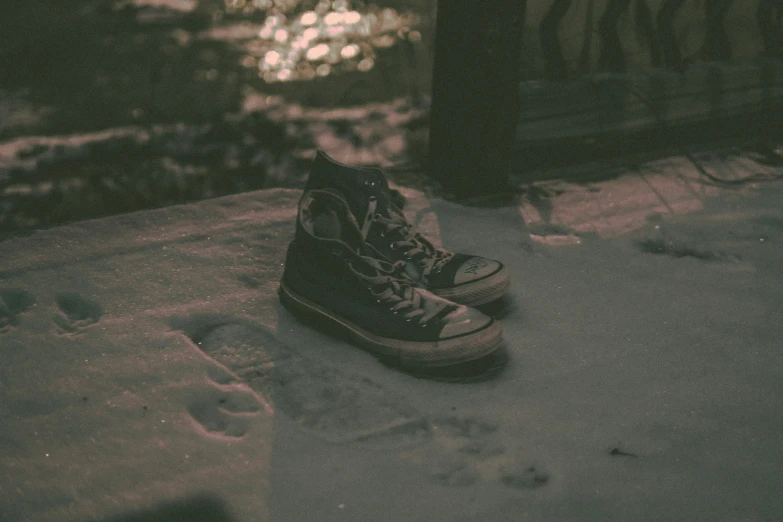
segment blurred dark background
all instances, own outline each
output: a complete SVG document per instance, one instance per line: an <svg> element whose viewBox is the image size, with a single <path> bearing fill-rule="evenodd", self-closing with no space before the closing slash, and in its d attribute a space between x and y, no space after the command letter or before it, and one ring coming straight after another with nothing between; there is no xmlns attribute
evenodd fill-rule
<svg viewBox="0 0 783 522"><path fill-rule="evenodd" d="M440 46L435 45L437 0L387 0L381 4L352 0L46 0L0 4L0 238L70 221L168 205L267 187L302 187L314 150L322 147L342 162L389 167L392 178L408 185L426 186L430 128L445 124L438 112L431 113L435 48L463 81L445 78L460 93L469 82L475 94L494 82L512 82L520 97L507 107L491 99L464 112L498 109L490 118L506 121L513 144L508 172L495 173L514 184L563 174L565 166L629 156L641 151L651 155L677 152L685 144L747 146L778 160L783 152L776 148L783 112L783 2L777 0L559 0L460 4L444 21L454 30L442 32ZM496 20L505 19L515 14L516 39L522 46L494 60L490 73L480 67L485 56L457 43L464 40L475 47L498 45ZM484 12L479 35L468 35ZM449 180L439 179L441 188L449 192ZM502 74L504 62L513 74Z"/></svg>
<svg viewBox="0 0 783 522"><path fill-rule="evenodd" d="M366 164L408 163L413 142L422 140L429 93L428 37L434 22L434 3L394 0L383 6L341 0L307 1L275 0L76 0L0 4L0 154L0 234L9 235L74 220L173 204L261 188L301 186L315 148L325 148L344 161Z"/></svg>

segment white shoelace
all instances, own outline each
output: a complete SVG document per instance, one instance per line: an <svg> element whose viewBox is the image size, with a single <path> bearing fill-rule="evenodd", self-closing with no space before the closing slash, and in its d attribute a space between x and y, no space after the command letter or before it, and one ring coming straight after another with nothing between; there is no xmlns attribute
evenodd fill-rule
<svg viewBox="0 0 783 522"><path fill-rule="evenodd" d="M385 229L380 235L385 238L389 236L397 236L401 238L391 242L390 247L394 250L403 249L405 258L411 261L415 256L420 256L419 265L422 270L422 276L427 277L433 272L439 272L443 267L456 253L447 250L435 248L431 243L419 234L414 232L412 227L407 221L402 213L390 205L388 211L388 217L375 212L377 207L377 200L374 196L369 201L367 210L361 232L363 241L366 239L373 222L381 224Z"/></svg>
<svg viewBox="0 0 783 522"><path fill-rule="evenodd" d="M427 322L436 316L449 304L445 301L433 300L428 299L412 286L394 276L394 265L390 265L388 270L383 267L379 261L365 256L359 256L362 261L376 270L377 275L367 275L355 269L349 261L348 268L358 277L369 284L369 290L378 303L391 303L390 311L395 314L407 309L410 310L403 316L409 321L418 318L418 324L425 327ZM383 287L380 292L376 292L375 287Z"/></svg>

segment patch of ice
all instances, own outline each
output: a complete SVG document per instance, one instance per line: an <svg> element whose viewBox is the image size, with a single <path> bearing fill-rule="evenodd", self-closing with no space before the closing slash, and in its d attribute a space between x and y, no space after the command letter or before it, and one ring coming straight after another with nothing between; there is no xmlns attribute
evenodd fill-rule
<svg viewBox="0 0 783 522"><path fill-rule="evenodd" d="M193 12L198 6L198 0L131 0L131 4L137 7L148 7L168 9L183 12Z"/></svg>

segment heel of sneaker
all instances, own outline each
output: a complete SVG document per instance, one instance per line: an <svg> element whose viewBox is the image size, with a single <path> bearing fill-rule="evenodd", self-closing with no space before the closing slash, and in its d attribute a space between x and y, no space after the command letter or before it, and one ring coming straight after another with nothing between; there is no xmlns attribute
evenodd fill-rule
<svg viewBox="0 0 783 522"><path fill-rule="evenodd" d="M296 318L311 327L326 334L331 335L346 341L351 341L350 331L344 325L313 307L308 305L302 298L289 289L284 280L280 284L278 291L279 298L282 305Z"/></svg>

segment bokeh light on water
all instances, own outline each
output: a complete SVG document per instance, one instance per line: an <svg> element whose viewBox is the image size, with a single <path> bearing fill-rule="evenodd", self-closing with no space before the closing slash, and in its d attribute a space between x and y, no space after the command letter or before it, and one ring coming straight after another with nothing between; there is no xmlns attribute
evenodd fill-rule
<svg viewBox="0 0 783 522"><path fill-rule="evenodd" d="M349 0L321 0L317 2L296 0L224 0L227 14L240 13L250 15L260 11L266 16L255 37L245 47L247 54L242 63L249 68L257 68L259 76L269 83L311 79L349 71L367 72L374 67L377 57L376 50L393 46L401 40L416 43L421 40L421 34L415 29L420 20L414 12L398 13L394 8L381 8L373 4L353 3Z"/></svg>

